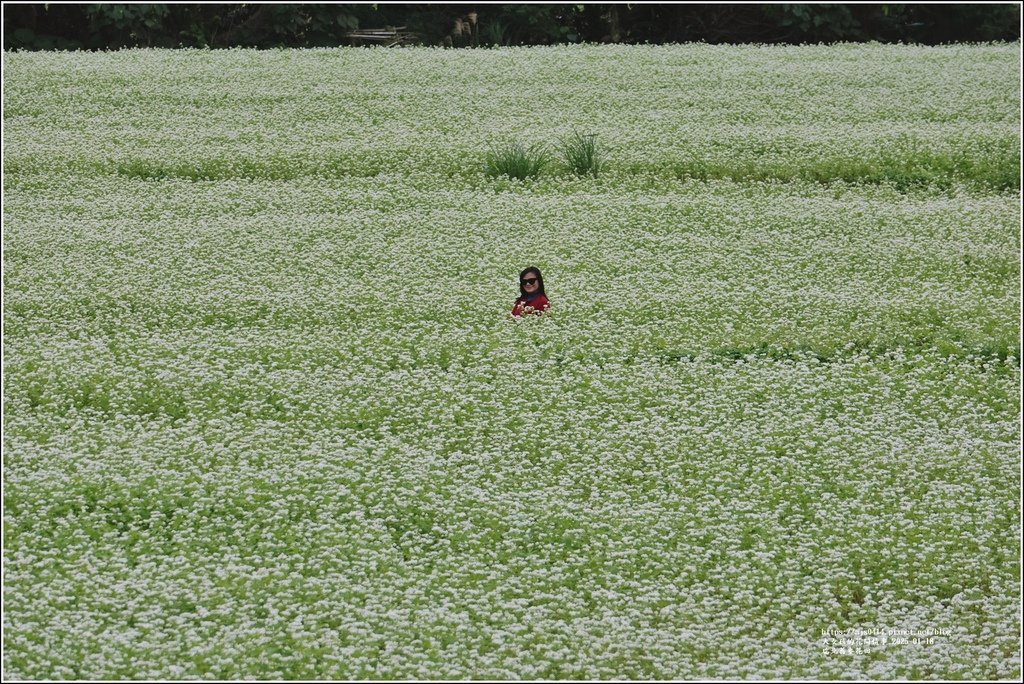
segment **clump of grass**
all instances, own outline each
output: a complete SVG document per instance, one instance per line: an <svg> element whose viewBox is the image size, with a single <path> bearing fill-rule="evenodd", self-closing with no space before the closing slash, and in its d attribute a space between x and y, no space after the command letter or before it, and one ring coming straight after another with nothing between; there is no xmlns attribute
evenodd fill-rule
<svg viewBox="0 0 1024 684"><path fill-rule="evenodd" d="M562 140L560 146L570 169L578 175L592 175L596 177L604 164L603 154L598 148L596 139L597 133L584 134L574 131L572 136Z"/></svg>
<svg viewBox="0 0 1024 684"><path fill-rule="evenodd" d="M486 160L486 171L489 176L506 175L520 180L539 175L540 171L548 164L549 158L547 149L541 143L536 143L527 147L517 140L500 144L492 144Z"/></svg>

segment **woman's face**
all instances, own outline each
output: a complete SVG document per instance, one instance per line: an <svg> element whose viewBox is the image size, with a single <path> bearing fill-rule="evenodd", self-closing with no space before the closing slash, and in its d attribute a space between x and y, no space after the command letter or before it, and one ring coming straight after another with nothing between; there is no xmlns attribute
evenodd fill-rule
<svg viewBox="0 0 1024 684"><path fill-rule="evenodd" d="M536 273L531 271L526 273L523 277L521 282L523 289L527 294L531 294L537 291L539 287L539 281Z"/></svg>

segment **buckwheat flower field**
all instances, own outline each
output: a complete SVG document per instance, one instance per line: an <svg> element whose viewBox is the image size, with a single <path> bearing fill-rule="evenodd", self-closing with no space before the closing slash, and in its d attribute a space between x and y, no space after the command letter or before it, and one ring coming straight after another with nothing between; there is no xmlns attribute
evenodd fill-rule
<svg viewBox="0 0 1024 684"><path fill-rule="evenodd" d="M736 678L1011 678L1020 677L1020 43L949 46L574 46L485 50L363 49L4 53L3 669L5 678L609 679ZM509 139L552 145L573 130L596 133L609 161L598 177L577 177L557 161L525 182L483 174L487 143ZM552 309L539 317L511 318L520 270L540 266Z"/></svg>

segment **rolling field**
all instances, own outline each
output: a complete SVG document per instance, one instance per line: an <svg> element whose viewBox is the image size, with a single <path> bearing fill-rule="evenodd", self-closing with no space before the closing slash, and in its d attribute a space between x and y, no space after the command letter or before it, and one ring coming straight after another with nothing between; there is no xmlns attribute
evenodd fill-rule
<svg viewBox="0 0 1024 684"><path fill-rule="evenodd" d="M1020 676L1020 43L959 46L578 46L485 50L387 49L4 53L3 671L5 678L424 678L1011 678ZM576 177L558 161L525 182L483 174L487 143L510 139L551 144L574 130L597 133L609 164L597 177ZM539 266L553 309L539 318L511 319L519 271Z"/></svg>

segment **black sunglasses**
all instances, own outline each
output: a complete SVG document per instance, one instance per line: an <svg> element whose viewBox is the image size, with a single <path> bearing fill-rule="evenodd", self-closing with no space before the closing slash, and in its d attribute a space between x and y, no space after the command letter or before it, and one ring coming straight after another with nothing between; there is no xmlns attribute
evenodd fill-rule
<svg viewBox="0 0 1024 684"><path fill-rule="evenodd" d="M525 285L533 285L537 283L538 279L534 277L535 278L528 278L521 280L521 283Z"/></svg>

